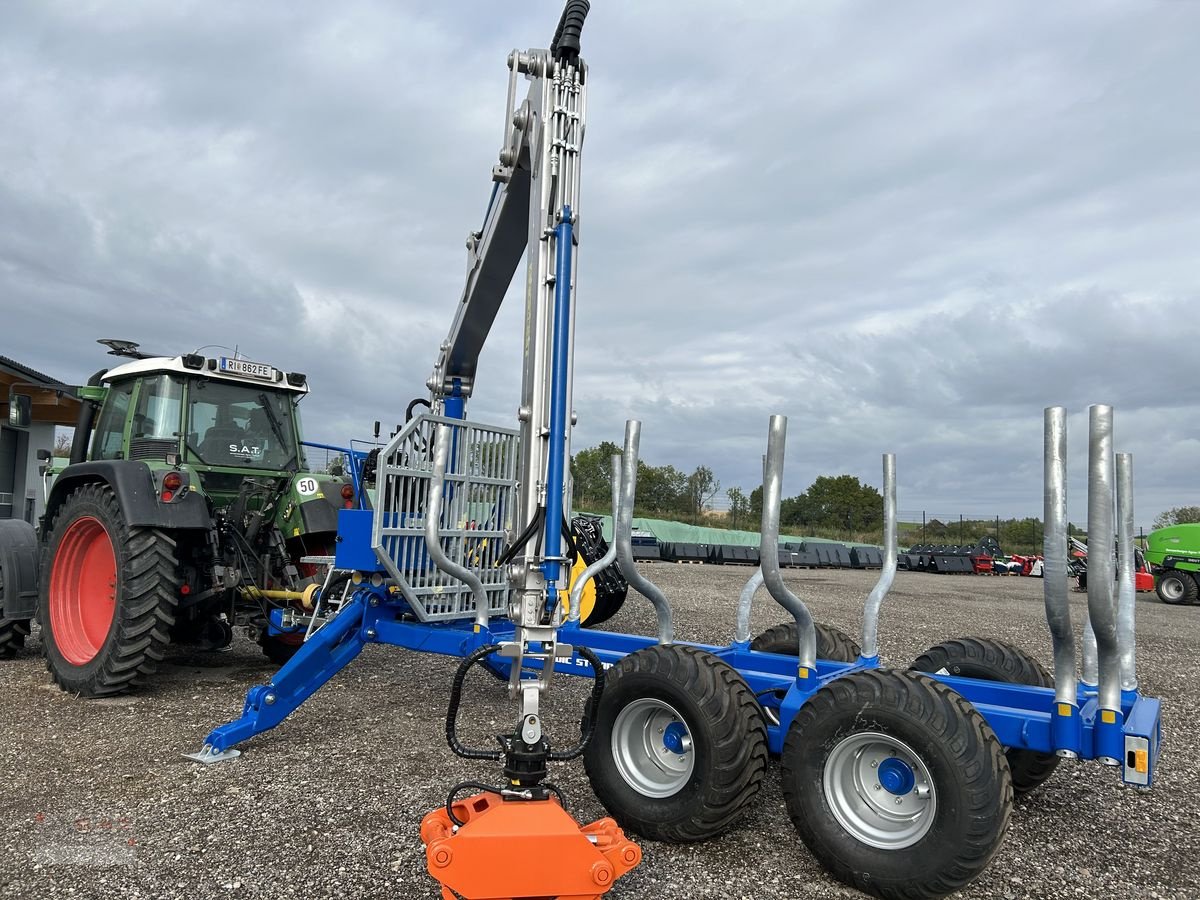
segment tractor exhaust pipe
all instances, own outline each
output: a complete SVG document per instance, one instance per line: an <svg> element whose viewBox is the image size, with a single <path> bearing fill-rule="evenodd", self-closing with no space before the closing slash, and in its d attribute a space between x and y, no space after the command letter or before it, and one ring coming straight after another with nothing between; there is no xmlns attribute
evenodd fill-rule
<svg viewBox="0 0 1200 900"><path fill-rule="evenodd" d="M897 503L895 454L883 454L884 520L884 559L880 577L868 596L865 606L862 639L861 658L875 660L878 656L877 640L878 622L881 607L893 583L897 569L898 540L897 535Z"/></svg>
<svg viewBox="0 0 1200 900"><path fill-rule="evenodd" d="M673 643L673 626L670 606L663 592L637 570L632 551L632 521L636 490L636 483L641 423L637 420L627 420L624 447L619 510L614 526L614 540L617 546L617 557L621 573L632 587L650 600L656 611L659 643L665 645Z"/></svg>
<svg viewBox="0 0 1200 900"><path fill-rule="evenodd" d="M1136 557L1134 544L1133 465L1132 454L1119 452L1116 457L1118 581L1117 608L1117 632L1120 661L1120 687L1123 692L1136 691L1138 686L1136 671L1136 642L1135 619L1136 587L1135 583Z"/></svg>
<svg viewBox="0 0 1200 900"><path fill-rule="evenodd" d="M621 489L623 472L621 454L611 454L611 488L613 516L613 532L614 538L601 558L590 564L585 568L571 589L568 622L576 625L580 619L580 607L582 595L587 582L598 573L610 565L617 557L616 524L620 514Z"/></svg>
<svg viewBox="0 0 1200 900"><path fill-rule="evenodd" d="M785 451L787 418L774 414L770 419L764 484L760 547L760 564L764 582L771 596L796 619L799 633L799 664L802 679L815 673L816 643L814 622L804 602L791 592L784 583L779 567L778 548L780 519L782 473Z"/></svg>

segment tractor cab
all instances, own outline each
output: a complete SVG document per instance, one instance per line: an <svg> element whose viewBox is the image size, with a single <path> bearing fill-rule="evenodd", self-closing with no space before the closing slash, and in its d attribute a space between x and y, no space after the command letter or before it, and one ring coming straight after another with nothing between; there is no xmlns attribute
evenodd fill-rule
<svg viewBox="0 0 1200 900"><path fill-rule="evenodd" d="M212 359L190 356L142 359L115 368L104 374L98 396L102 403L91 440L89 456L91 460L131 459L203 467L295 473L304 468L296 403L308 392L303 375L285 374L264 364L224 358Z"/></svg>

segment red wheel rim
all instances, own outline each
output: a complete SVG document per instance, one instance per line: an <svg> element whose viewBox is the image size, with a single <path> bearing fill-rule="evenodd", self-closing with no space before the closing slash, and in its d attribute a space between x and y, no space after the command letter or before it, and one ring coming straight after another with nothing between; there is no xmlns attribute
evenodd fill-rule
<svg viewBox="0 0 1200 900"><path fill-rule="evenodd" d="M74 665L83 665L94 659L108 638L116 608L116 559L111 539L101 521L88 515L71 523L61 540L54 558L49 589L50 618L55 643L65 660Z"/></svg>

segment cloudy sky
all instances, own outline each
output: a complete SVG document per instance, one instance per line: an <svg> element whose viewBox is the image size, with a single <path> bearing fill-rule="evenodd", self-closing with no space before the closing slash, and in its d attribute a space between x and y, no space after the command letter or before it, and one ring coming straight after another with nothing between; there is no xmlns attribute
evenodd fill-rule
<svg viewBox="0 0 1200 900"><path fill-rule="evenodd" d="M801 492L816 475L849 472L878 485L880 452L897 453L902 511L1040 516L1042 407L1060 403L1072 412L1071 518L1083 522L1087 404L1115 406L1117 448L1135 453L1138 522L1147 526L1162 508L1200 502L1197 396L1200 283L1200 3L1190 2L696 2L596 1L583 38L591 75L584 163L576 377L577 448L621 437L625 417L643 419L643 457L653 464L710 465L724 486L755 486L770 413L790 416L785 495ZM501 134L509 50L547 44L561 7L555 2L110 2L9 0L0 13L0 352L68 381L82 380L107 360L93 340L116 335L174 354L205 344L237 345L248 356L309 373L314 392L305 402L309 436L329 442L368 436L371 420L400 421L406 401L421 394L462 287L466 233L480 225ZM473 418L511 425L519 392L522 296L511 290L482 360Z"/></svg>

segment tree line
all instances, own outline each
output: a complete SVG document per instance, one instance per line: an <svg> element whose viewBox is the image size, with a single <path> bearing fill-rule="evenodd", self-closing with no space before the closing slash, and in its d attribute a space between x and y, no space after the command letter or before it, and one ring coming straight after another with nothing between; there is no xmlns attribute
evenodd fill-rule
<svg viewBox="0 0 1200 900"><path fill-rule="evenodd" d="M716 528L759 531L761 524L763 486L759 485L748 493L739 487L730 487L724 492L729 504L723 515L711 512L709 506L722 487L708 466L698 466L690 475L670 465L654 467L639 459L635 504L635 515L684 521ZM803 493L781 500L780 518L781 532L817 537L881 544L883 540L883 498L878 490L853 475L819 476ZM976 519L944 522L934 518L924 523L898 523L898 543L903 547L920 543L973 545L986 536L995 536L1007 553L1040 553L1044 531L1041 518ZM610 441L578 452L572 459L573 503L576 509L605 512L611 509L611 478L610 457L621 449ZM1200 508L1182 507L1164 513L1154 527L1185 521L1200 521ZM1081 530L1072 526L1071 533L1082 536Z"/></svg>

